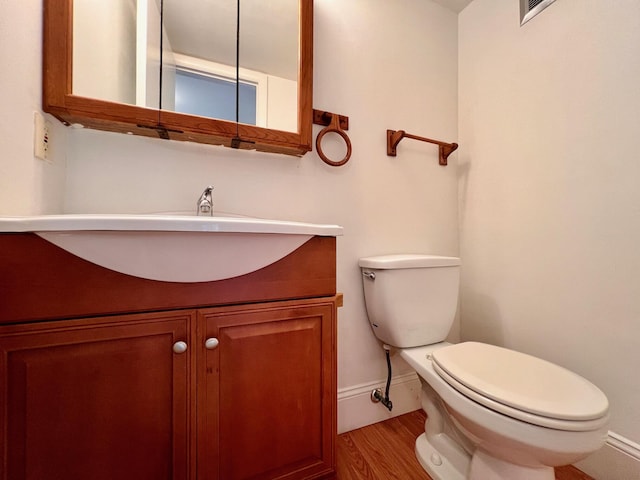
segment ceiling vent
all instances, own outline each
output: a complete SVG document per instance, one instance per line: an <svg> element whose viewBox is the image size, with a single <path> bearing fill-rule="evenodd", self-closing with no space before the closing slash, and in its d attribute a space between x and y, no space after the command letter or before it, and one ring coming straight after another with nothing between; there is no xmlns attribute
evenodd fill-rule
<svg viewBox="0 0 640 480"><path fill-rule="evenodd" d="M520 9L521 25L523 25L547 7L552 4L555 0L520 0Z"/></svg>

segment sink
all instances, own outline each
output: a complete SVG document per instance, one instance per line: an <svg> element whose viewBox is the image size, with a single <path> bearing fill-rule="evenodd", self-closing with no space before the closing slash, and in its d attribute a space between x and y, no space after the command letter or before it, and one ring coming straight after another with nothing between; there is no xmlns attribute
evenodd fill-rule
<svg viewBox="0 0 640 480"><path fill-rule="evenodd" d="M90 262L121 273L152 280L175 282L204 282L236 277L258 270L288 255L314 236L340 236L343 230L341 226L256 218L230 215L217 215L213 217L167 214L132 215L128 214L67 214L17 217L0 217L0 233L18 233L31 232L67 251Z"/></svg>

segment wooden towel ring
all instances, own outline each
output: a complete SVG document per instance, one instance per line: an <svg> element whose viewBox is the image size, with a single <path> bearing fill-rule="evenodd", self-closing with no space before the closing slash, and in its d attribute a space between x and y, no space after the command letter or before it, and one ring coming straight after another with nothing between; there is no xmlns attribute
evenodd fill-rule
<svg viewBox="0 0 640 480"><path fill-rule="evenodd" d="M349 138L345 131L340 128L340 116L336 114L333 114L329 125L322 130L318 135L316 139L316 150L321 159L327 164L335 167L344 165L350 158L352 151L352 146ZM341 161L332 161L322 152L321 143L322 139L327 133L334 132L341 136L344 140L347 148L346 156Z"/></svg>

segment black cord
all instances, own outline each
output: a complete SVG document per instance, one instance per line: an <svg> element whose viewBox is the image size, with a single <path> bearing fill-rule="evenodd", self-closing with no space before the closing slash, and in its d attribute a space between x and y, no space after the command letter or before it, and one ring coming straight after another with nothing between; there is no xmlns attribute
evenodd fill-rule
<svg viewBox="0 0 640 480"><path fill-rule="evenodd" d="M239 77L240 45L240 0L237 0L237 14L236 37L236 137L239 138Z"/></svg>
<svg viewBox="0 0 640 480"><path fill-rule="evenodd" d="M392 370L390 358L390 351L387 349L385 349L386 354L386 358L388 370L388 375L385 392L385 399L391 406L391 401L389 400L389 396L390 386L392 374Z"/></svg>
<svg viewBox="0 0 640 480"><path fill-rule="evenodd" d="M163 46L164 12L164 0L161 0L160 7L160 52L159 85L159 94L158 117L158 124L160 124L160 118L162 107L163 78L163 53L164 55Z"/></svg>

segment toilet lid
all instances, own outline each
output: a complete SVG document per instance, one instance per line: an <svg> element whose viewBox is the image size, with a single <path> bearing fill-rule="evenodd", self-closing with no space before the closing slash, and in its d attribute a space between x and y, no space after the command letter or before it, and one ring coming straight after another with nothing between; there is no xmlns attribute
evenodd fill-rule
<svg viewBox="0 0 640 480"><path fill-rule="evenodd" d="M436 350L432 354L432 360L437 372L444 371L443 379L462 393L473 391L475 399L488 406L498 403L529 414L560 420L583 421L599 419L605 416L608 410L608 400L602 391L585 379L566 369L535 357L496 346L473 342L466 342ZM459 381L461 388L456 385Z"/></svg>

